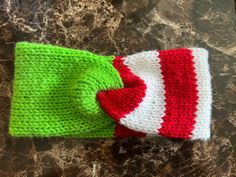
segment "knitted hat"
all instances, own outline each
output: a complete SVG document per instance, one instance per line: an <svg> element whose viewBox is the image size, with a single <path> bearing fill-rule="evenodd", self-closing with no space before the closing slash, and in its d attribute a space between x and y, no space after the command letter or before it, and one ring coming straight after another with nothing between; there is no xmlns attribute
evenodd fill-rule
<svg viewBox="0 0 236 177"><path fill-rule="evenodd" d="M101 56L86 51L70 49L49 45L21 42L16 44L16 53L13 92L9 131L12 136L37 136L44 137L55 136L89 138L105 137L152 136L160 135L173 138L196 139L208 139L210 135L211 104L212 100L210 77L208 62L208 53L205 49L199 48L189 49L185 48L160 51L147 51L127 56Z"/></svg>

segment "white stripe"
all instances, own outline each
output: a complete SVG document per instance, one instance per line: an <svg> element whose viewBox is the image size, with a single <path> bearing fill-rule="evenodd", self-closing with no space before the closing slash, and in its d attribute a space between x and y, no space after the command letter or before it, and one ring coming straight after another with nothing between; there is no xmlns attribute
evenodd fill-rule
<svg viewBox="0 0 236 177"><path fill-rule="evenodd" d="M200 48L192 48L192 54L194 58L194 64L196 75L197 80L198 100L196 115L195 122L196 120L195 126L192 133L192 138L190 139L201 139L205 140L209 138L210 138L210 132L211 112L212 97L211 88L211 79L209 69L208 58L208 54L207 50Z"/></svg>
<svg viewBox="0 0 236 177"><path fill-rule="evenodd" d="M135 75L140 77L145 83L147 87L145 96L143 100L135 110L125 116L124 118L120 119L120 123L125 126L133 130L144 132L144 133L157 135L159 127L160 129L162 121L163 123L162 117L164 116L165 108L165 93L161 71L160 64L160 60L158 57L159 53L156 51L147 51L131 55L124 58L124 63Z"/></svg>

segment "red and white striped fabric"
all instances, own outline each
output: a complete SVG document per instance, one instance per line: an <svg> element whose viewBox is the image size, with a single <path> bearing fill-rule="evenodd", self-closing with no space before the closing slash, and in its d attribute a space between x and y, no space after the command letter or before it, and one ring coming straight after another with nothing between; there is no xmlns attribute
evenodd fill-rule
<svg viewBox="0 0 236 177"><path fill-rule="evenodd" d="M116 132L116 137L124 137L130 135L138 136L159 135L173 138L194 139L208 139L210 136L210 125L212 97L211 90L211 81L208 62L208 53L205 49L199 48L183 48L160 51L147 51L123 57L117 56L114 60L113 64L120 74L125 88L114 90L103 91L98 93L97 98L102 107L118 124Z"/></svg>

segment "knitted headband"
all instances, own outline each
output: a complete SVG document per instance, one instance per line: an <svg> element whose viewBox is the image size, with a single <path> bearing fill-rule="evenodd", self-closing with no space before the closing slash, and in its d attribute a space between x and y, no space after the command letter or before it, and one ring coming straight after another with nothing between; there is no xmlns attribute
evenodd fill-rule
<svg viewBox="0 0 236 177"><path fill-rule="evenodd" d="M208 139L210 135L211 104L212 100L210 77L208 62L208 52L201 48L184 48L160 51L147 51L127 56L101 56L86 51L70 49L49 45L21 42L16 45L14 80L9 131L12 136L35 136L44 137L55 136L89 138L107 137L150 136L160 135L173 138L194 139Z"/></svg>

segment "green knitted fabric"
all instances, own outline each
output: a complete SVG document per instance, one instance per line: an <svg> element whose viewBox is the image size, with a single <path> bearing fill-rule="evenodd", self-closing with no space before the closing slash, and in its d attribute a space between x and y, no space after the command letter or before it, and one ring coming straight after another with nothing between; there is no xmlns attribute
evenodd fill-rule
<svg viewBox="0 0 236 177"><path fill-rule="evenodd" d="M24 42L19 42L16 46L14 80L9 131L11 135L16 136L66 136L86 138L87 137L114 137L115 125L113 121L101 108L96 99L96 92L103 90L121 88L123 85L118 72L113 68L112 63L115 56L100 56L86 51L69 49L48 45L37 44Z"/></svg>

